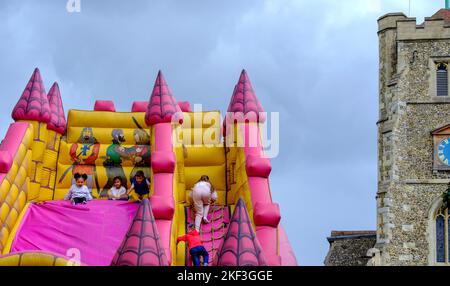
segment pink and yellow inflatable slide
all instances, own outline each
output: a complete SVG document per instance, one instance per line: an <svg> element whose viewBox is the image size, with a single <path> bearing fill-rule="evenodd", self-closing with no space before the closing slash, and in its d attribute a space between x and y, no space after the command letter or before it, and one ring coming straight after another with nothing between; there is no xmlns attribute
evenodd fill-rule
<svg viewBox="0 0 450 286"><path fill-rule="evenodd" d="M133 102L130 112L117 112L113 102L108 100L97 100L93 110L68 110L67 121L58 84L54 84L47 95L39 70L36 69L12 113L15 122L11 124L0 147L0 265L43 265L47 266L78 265L93 265L170 266L191 265L188 249L184 242L176 244L177 237L185 234L193 216L189 193L201 175L208 175L218 195L218 199L211 208L208 216L210 223L201 225L200 236L215 266L279 266L298 265L282 225L279 205L273 202L269 181L271 170L270 160L264 155L261 139L261 127L265 120L264 111L251 85L247 73L243 71L235 88L224 121L219 111L192 112L189 102L177 102L160 71L148 102ZM151 189L149 197L140 203L129 201L111 201L104 199L113 182L113 178L119 176L128 189L137 171L142 171L150 182ZM87 174L86 184L95 199L84 205L73 205L63 199L72 184L74 173Z"/></svg>

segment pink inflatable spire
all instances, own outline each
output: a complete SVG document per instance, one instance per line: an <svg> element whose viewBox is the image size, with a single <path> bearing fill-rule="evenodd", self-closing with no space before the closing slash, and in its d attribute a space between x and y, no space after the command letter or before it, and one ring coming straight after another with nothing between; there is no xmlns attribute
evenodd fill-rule
<svg viewBox="0 0 450 286"><path fill-rule="evenodd" d="M22 120L29 120L43 122L48 123L50 119L50 112L49 103L46 94L42 79L38 68L36 68L33 73L21 97L14 108L12 113L12 117L15 121Z"/></svg>
<svg viewBox="0 0 450 286"><path fill-rule="evenodd" d="M48 124L48 129L56 132L62 135L64 135L66 131L66 122L65 115L58 83L55 82L51 88L47 96L50 108L51 113L50 120Z"/></svg>
<svg viewBox="0 0 450 286"><path fill-rule="evenodd" d="M252 117L259 121L264 121L264 118L260 118L259 113L265 112L254 91L246 70L244 69L241 73L239 80L233 92L232 98L228 108L228 112L236 113L240 113L247 117Z"/></svg>
<svg viewBox="0 0 450 286"><path fill-rule="evenodd" d="M246 208L243 200L239 199L235 209L226 235L225 236L222 246L216 257L215 266L267 266L266 260L263 254L261 246L256 236Z"/></svg>
<svg viewBox="0 0 450 286"><path fill-rule="evenodd" d="M112 262L112 266L169 266L169 264L163 248L161 245L160 238L154 216L148 199L144 199L141 204L131 225L128 231Z"/></svg>
<svg viewBox="0 0 450 286"><path fill-rule="evenodd" d="M150 99L145 116L146 124L150 126L160 123L169 123L175 121L179 121L180 125L183 119L182 112L169 87L161 71L159 71L156 79L152 93Z"/></svg>

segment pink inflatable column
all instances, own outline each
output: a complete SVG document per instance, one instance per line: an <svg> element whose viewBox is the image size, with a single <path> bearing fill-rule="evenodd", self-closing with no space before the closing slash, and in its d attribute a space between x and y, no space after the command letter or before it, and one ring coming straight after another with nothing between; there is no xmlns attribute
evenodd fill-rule
<svg viewBox="0 0 450 286"><path fill-rule="evenodd" d="M258 123L262 123L266 120L263 108L254 92L248 76L245 70L243 70L240 77L239 81L235 87L229 107L225 125L224 135L227 136L229 132L233 132L235 123L239 123L238 136L243 138L244 146L237 147L243 147L246 160L246 169L253 210L253 218L256 228L256 235L263 249L268 264L274 266L278 266L282 265L282 259L280 255L280 247L279 226L281 218L280 212L278 204L273 203L269 183L269 177L271 170L271 165L269 160L264 155L261 145L261 138Z"/></svg>
<svg viewBox="0 0 450 286"><path fill-rule="evenodd" d="M0 253L3 251L17 218L25 206L29 182L29 178L27 172L31 158L30 152L26 152L27 148L31 145L32 136L32 130L29 124L25 122L18 122L10 125L5 137L0 144Z"/></svg>
<svg viewBox="0 0 450 286"><path fill-rule="evenodd" d="M176 162L172 137L172 123L181 124L183 119L181 110L167 84L161 71L159 71L150 99L145 116L146 124L154 128L154 146L152 146L151 163L153 175L154 192L150 200L155 218L161 238L162 245L170 263L171 263L171 248L170 244L172 227L175 209L175 203L173 197L173 187L174 174Z"/></svg>

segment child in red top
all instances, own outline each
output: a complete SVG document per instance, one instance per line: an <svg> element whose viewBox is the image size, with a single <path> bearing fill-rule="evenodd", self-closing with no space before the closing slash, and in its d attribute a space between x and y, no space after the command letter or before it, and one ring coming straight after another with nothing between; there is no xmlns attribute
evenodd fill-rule
<svg viewBox="0 0 450 286"><path fill-rule="evenodd" d="M198 232L193 224L189 224L189 229L190 231L185 235L181 236L177 238L177 244L181 241L183 241L187 242L192 261L193 261L194 266L200 266L200 256L204 257L203 258L203 266L208 266L209 256L209 255L202 243L200 236Z"/></svg>

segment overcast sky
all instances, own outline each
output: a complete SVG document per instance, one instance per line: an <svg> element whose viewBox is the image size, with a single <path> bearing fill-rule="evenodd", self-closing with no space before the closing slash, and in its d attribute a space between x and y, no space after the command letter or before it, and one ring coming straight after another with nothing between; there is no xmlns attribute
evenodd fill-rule
<svg viewBox="0 0 450 286"><path fill-rule="evenodd" d="M374 230L376 226L375 200L377 175L376 122L378 118L378 55L377 18L389 12L408 12L408 0L348 0L338 1L310 0L162 1L119 1L81 0L81 13L67 13L65 0L0 0L0 139L4 136L11 119L10 114L35 67L39 66L47 91L55 80L59 83L65 109L92 109L95 99L113 99L119 111L129 111L134 100L148 100L158 69L162 70L177 100L203 104L205 109L226 109L242 68L247 69L255 90L264 108L269 112L280 112L280 155L272 161L271 189L275 201L280 203L286 230L301 265L322 265L328 249L327 237L331 230ZM421 22L444 5L444 0L412 0L411 14Z"/></svg>

